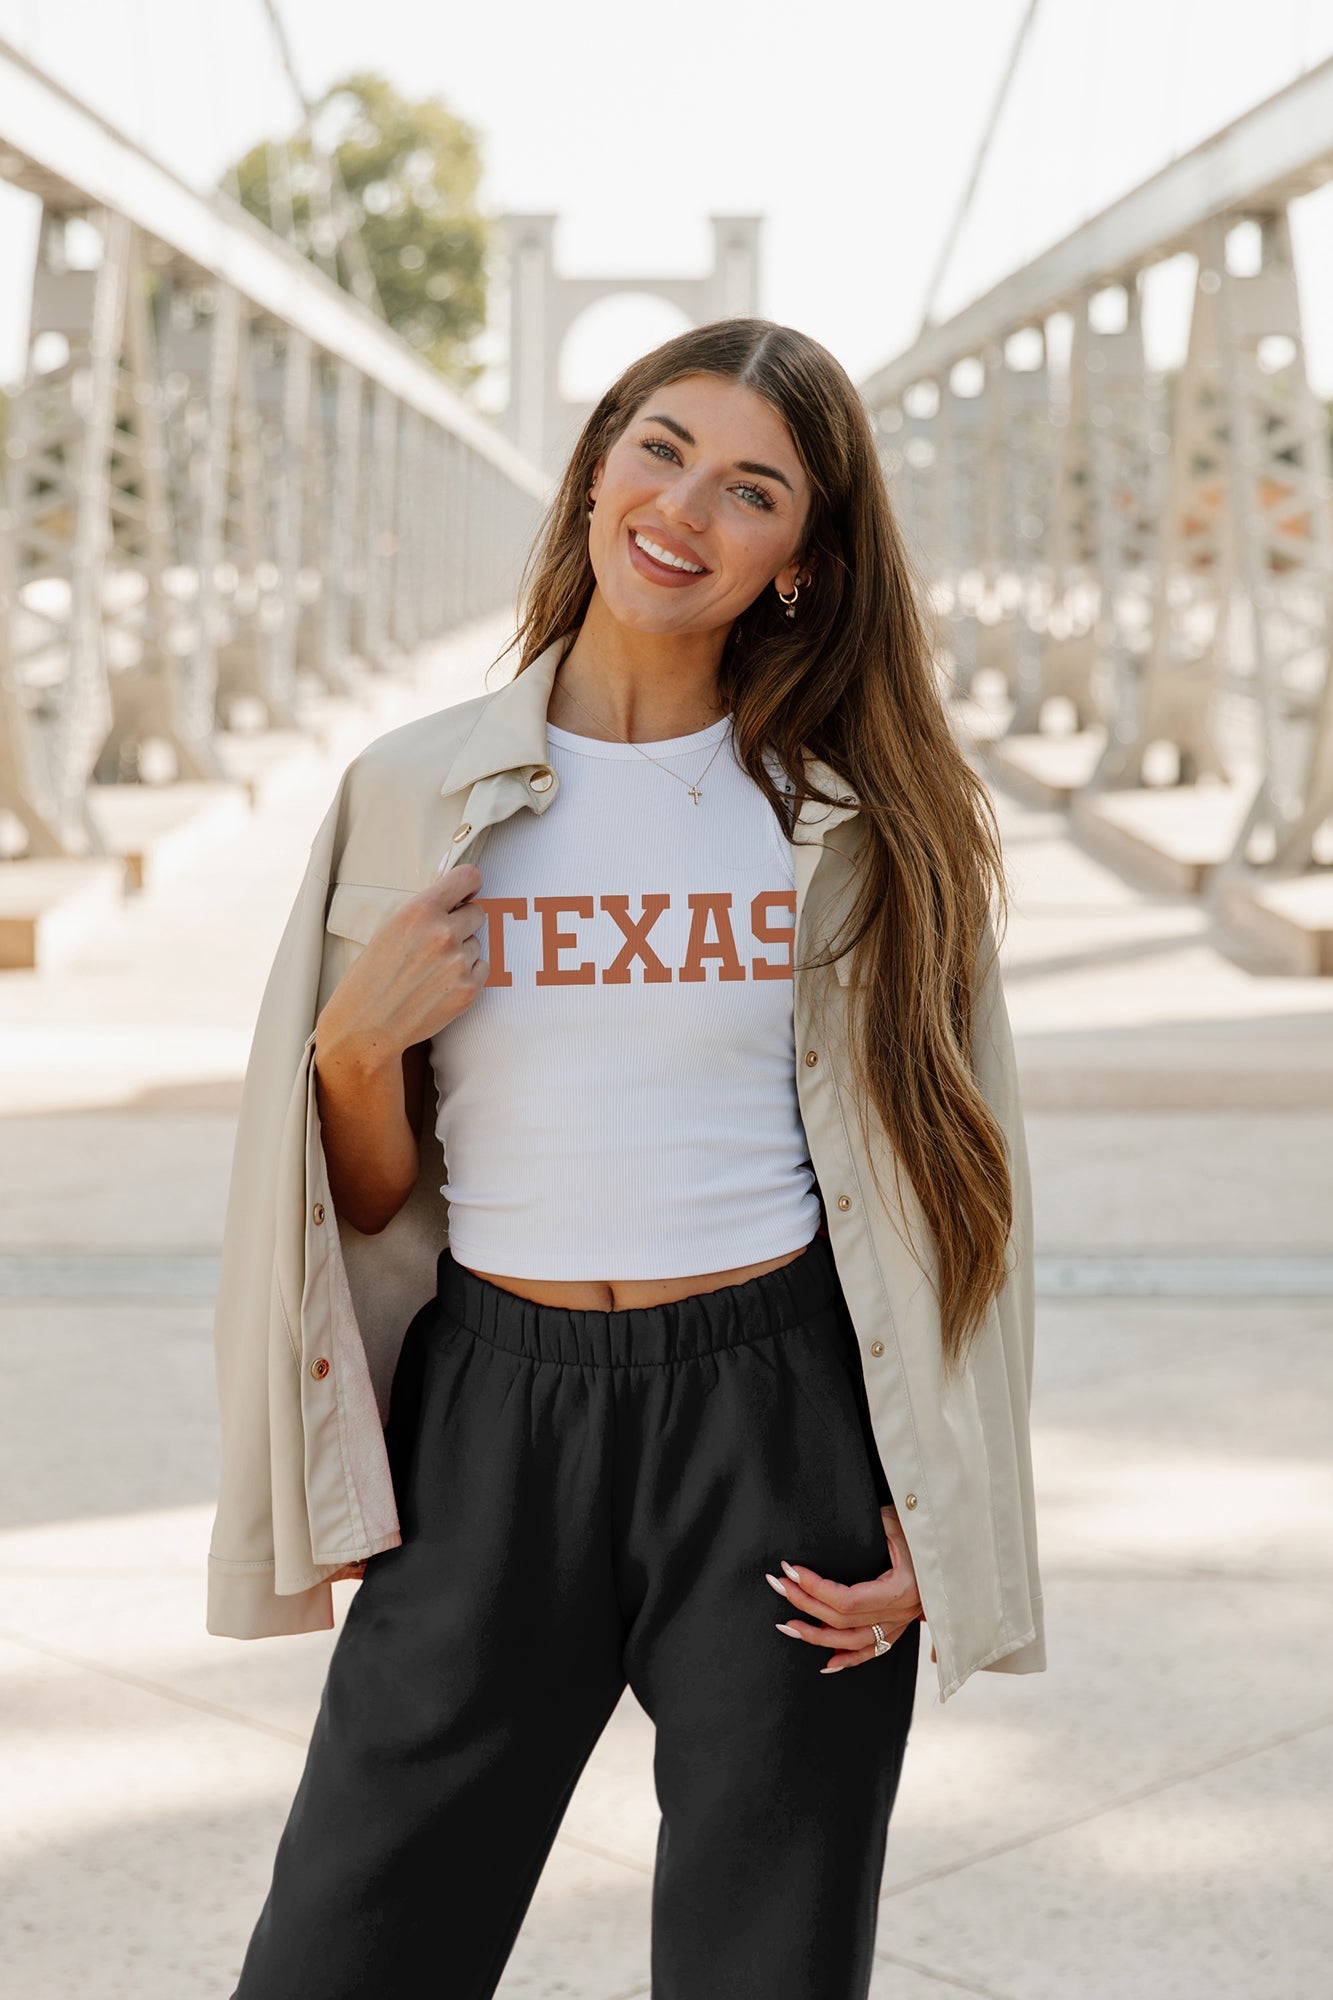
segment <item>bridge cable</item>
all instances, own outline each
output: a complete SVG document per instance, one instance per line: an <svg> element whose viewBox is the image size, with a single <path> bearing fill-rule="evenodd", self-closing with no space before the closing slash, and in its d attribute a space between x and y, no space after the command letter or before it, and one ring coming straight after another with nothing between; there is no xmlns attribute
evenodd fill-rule
<svg viewBox="0 0 1333 2000"><path fill-rule="evenodd" d="M345 255L352 293L382 319L386 316L356 217L335 152L324 146L314 130L313 107L302 86L277 0L261 0L284 71L302 112L302 123L295 137L307 141L313 159L326 177L320 191L337 243Z"/></svg>
<svg viewBox="0 0 1333 2000"><path fill-rule="evenodd" d="M1041 0L1029 0L1028 7L1017 32L1007 65L976 152L971 172L954 217L947 232L928 285L920 324L916 338L920 340L934 323L933 311L937 295L968 214L1024 47Z"/></svg>

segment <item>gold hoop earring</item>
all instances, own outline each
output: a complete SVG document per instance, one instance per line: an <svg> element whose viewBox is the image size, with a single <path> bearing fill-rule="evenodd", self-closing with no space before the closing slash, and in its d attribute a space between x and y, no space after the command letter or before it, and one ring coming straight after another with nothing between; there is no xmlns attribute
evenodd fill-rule
<svg viewBox="0 0 1333 2000"><path fill-rule="evenodd" d="M587 495L588 504L586 518L590 521L592 521L595 504L595 500L590 488Z"/></svg>
<svg viewBox="0 0 1333 2000"><path fill-rule="evenodd" d="M781 591L777 590L778 599L784 605L787 618L794 618L796 601L799 594L799 581L794 580L792 593L790 598L784 596Z"/></svg>

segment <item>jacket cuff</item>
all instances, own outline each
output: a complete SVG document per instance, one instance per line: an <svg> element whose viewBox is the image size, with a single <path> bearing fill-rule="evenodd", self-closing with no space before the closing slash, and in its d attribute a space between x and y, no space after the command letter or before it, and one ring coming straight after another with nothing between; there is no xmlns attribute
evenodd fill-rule
<svg viewBox="0 0 1333 2000"><path fill-rule="evenodd" d="M273 1588L273 1565L245 1566L223 1565L211 1557L208 1566L206 1629L211 1635L252 1639L329 1629L335 1625L331 1586L327 1580L297 1593L278 1595Z"/></svg>
<svg viewBox="0 0 1333 2000"><path fill-rule="evenodd" d="M1039 1635L1028 1643L988 1663L986 1670L1013 1673L1030 1673L1046 1671L1047 1663L1044 1635Z"/></svg>

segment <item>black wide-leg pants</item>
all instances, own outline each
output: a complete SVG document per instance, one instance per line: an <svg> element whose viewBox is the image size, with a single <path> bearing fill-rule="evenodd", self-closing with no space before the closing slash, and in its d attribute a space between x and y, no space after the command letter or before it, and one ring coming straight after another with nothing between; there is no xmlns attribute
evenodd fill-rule
<svg viewBox="0 0 1333 2000"><path fill-rule="evenodd" d="M577 1779L627 1682L656 1726L654 1774L661 1815L652 1898L652 2000L865 2000L888 1828L913 1707L920 1627L913 1623L884 1656L822 1676L829 1651L775 1630L793 1612L764 1579L786 1559L847 1583L879 1575L890 1562L879 1507L889 1494L870 1426L860 1355L825 1235L791 1263L747 1282L656 1307L605 1311L539 1307L481 1279L443 1253L437 1295L411 1322L394 1377L387 1437L404 1542L370 1559L335 1644L307 1758L234 2000L487 2000L497 1987Z"/></svg>

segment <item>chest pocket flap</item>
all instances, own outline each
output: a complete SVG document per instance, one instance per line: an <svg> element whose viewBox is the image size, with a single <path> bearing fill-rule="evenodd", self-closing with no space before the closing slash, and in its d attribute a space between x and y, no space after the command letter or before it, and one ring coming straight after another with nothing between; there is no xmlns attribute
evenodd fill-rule
<svg viewBox="0 0 1333 2000"><path fill-rule="evenodd" d="M339 881L333 887L325 919L326 931L338 937L362 945L368 942L391 916L418 892L414 890Z"/></svg>

